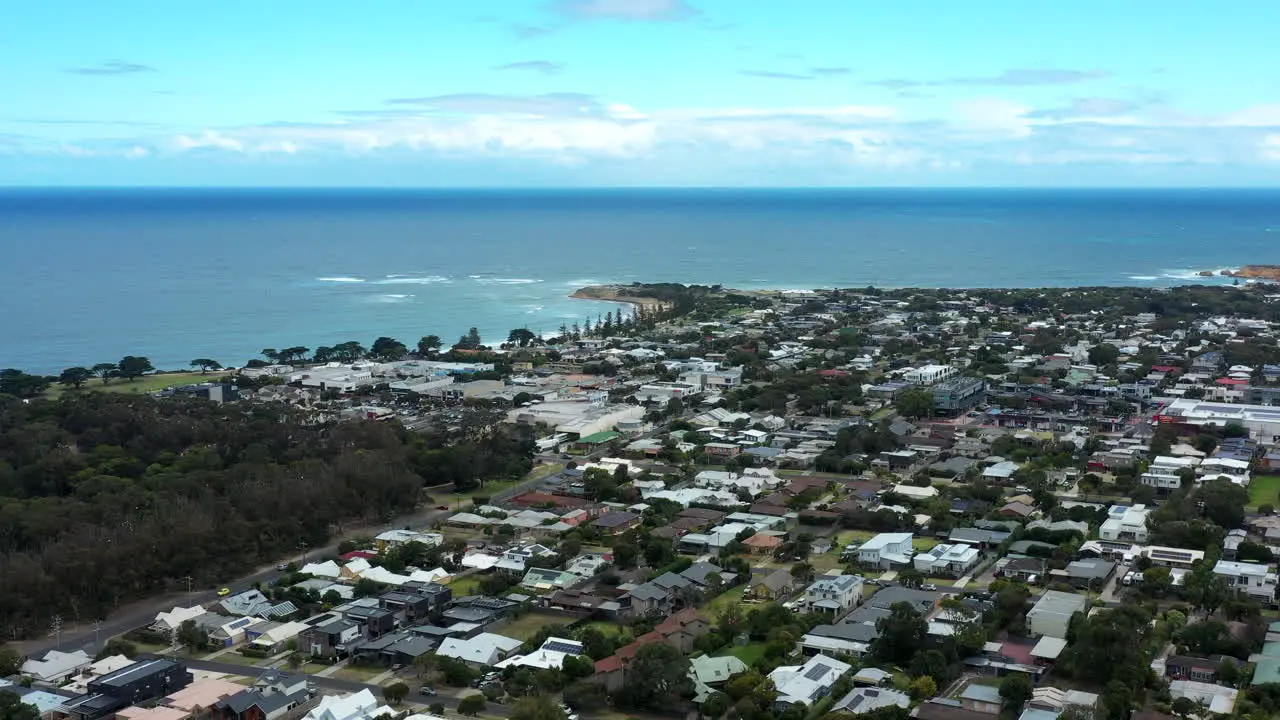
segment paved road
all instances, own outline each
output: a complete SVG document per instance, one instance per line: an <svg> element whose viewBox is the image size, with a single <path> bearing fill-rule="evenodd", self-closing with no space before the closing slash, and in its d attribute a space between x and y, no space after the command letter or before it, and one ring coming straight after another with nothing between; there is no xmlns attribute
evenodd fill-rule
<svg viewBox="0 0 1280 720"><path fill-rule="evenodd" d="M13 643L14 648L26 656L41 655L52 648L67 651L82 649L94 656L108 639L150 624L157 613L170 610L177 605L187 606L209 603L217 599L217 588L204 588L190 593L170 593L148 598L132 603L110 615L95 628L91 625L65 628L60 638L48 637ZM354 528L324 547L308 549L305 554L282 559L281 562L295 562L336 554L339 541L355 535L376 534L388 530L406 527L424 527L450 516L453 510L441 511L430 505L414 513L377 526ZM237 592L247 589L258 583L268 584L281 574L273 565L221 585ZM498 494L496 498L507 499L539 485L546 479L540 478L525 481Z"/></svg>

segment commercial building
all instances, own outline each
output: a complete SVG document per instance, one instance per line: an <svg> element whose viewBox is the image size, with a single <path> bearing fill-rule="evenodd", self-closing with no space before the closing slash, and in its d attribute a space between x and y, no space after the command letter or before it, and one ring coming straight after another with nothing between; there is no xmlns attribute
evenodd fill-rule
<svg viewBox="0 0 1280 720"><path fill-rule="evenodd" d="M124 708L168 696L188 686L193 680L192 674L179 662L169 659L153 659L137 662L119 670L100 677L90 682L86 693L66 701L60 711L76 720L94 720L107 717Z"/></svg>
<svg viewBox="0 0 1280 720"><path fill-rule="evenodd" d="M932 385L956 375L956 369L950 365L943 365L929 364L921 367L909 370L903 374L903 380L908 383L921 386Z"/></svg>
<svg viewBox="0 0 1280 720"><path fill-rule="evenodd" d="M1251 438L1264 442L1280 442L1280 409L1263 405L1225 404L1188 399L1179 399L1170 404L1155 417L1159 423L1186 426L1193 429L1205 427L1224 427L1229 424L1239 424L1249 431Z"/></svg>
<svg viewBox="0 0 1280 720"><path fill-rule="evenodd" d="M983 403L986 398L986 384L984 380L978 378L966 377L953 377L936 384L930 389L933 397L935 411L940 414L958 414L969 410Z"/></svg>

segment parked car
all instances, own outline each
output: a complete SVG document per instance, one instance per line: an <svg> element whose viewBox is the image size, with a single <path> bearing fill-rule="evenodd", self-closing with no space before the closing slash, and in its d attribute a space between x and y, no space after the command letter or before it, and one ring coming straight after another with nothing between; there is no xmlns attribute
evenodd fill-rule
<svg viewBox="0 0 1280 720"><path fill-rule="evenodd" d="M220 597L224 597L229 596L231 592L230 588L225 587L218 590L216 594Z"/></svg>
<svg viewBox="0 0 1280 720"><path fill-rule="evenodd" d="M419 688L419 695L421 696L434 697L438 694L434 687L428 685L424 685Z"/></svg>
<svg viewBox="0 0 1280 720"><path fill-rule="evenodd" d="M935 591L939 588L934 584L926 583L927 584L922 584L921 589L925 591Z"/></svg>

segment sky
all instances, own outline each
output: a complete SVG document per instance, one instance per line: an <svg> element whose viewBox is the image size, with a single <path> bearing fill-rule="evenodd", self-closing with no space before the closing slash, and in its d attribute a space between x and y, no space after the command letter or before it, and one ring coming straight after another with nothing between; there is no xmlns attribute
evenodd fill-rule
<svg viewBox="0 0 1280 720"><path fill-rule="evenodd" d="M1280 3L1251 0L1083 0L1049 3L996 0L787 0L123 0L44 0L6 5L0 20L0 186L792 186L1266 186L1280 184Z"/></svg>

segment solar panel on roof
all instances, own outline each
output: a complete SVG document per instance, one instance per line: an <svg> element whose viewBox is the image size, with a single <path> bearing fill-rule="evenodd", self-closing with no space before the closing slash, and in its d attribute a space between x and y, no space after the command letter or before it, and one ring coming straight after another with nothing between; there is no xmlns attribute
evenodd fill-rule
<svg viewBox="0 0 1280 720"><path fill-rule="evenodd" d="M848 705L847 708L851 710L858 707L865 698L861 695L854 697Z"/></svg>
<svg viewBox="0 0 1280 720"><path fill-rule="evenodd" d="M806 672L804 676L807 679L813 681L817 681L830 671L829 667L823 664L819 664Z"/></svg>
<svg viewBox="0 0 1280 720"><path fill-rule="evenodd" d="M581 652L581 647L579 644L560 641L549 641L542 646L544 650L573 654L577 654Z"/></svg>

